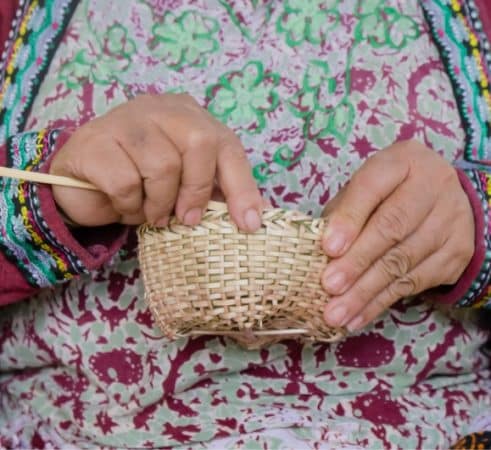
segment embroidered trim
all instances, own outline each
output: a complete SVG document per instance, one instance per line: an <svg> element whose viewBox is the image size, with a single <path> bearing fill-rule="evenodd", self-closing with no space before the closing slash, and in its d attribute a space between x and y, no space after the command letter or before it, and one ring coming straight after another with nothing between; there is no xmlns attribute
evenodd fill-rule
<svg viewBox="0 0 491 450"><path fill-rule="evenodd" d="M482 205L484 214L484 235L486 251L484 260L477 278L475 279L463 298L458 301L457 305L463 307L491 307L491 234L490 226L491 220L491 174L475 169L471 170L464 170L478 195Z"/></svg>
<svg viewBox="0 0 491 450"><path fill-rule="evenodd" d="M0 247L5 255L19 268L30 284L36 287L45 287L53 284L58 281L71 279L75 275L87 272L81 261L71 250L60 243L52 232L43 216L39 201L38 186L34 183L24 182L16 180L4 179L0 197ZM7 162L9 166L27 170L34 170L45 161L52 151L59 131L43 131L38 133L34 132L19 134L7 141Z"/></svg>
<svg viewBox="0 0 491 450"><path fill-rule="evenodd" d="M483 32L476 5L472 0L421 0L421 4L432 34L440 52L453 86L466 134L464 156L466 160L487 165L491 164L491 119L490 68L491 55L489 49L489 42Z"/></svg>
<svg viewBox="0 0 491 450"><path fill-rule="evenodd" d="M76 7L78 0L21 0L1 61L0 84L0 143L7 141L7 164L12 167L28 170L36 170L46 159L52 151L58 134L56 131L48 132L17 134L23 130L29 112L38 90L45 76L52 58ZM15 264L24 275L29 283L36 287L42 287L51 285L58 281L70 279L77 274L87 272L82 263L74 253L63 245L50 230L41 212L37 184L4 179L0 196L0 247L5 255Z"/></svg>
<svg viewBox="0 0 491 450"><path fill-rule="evenodd" d="M22 131L36 94L45 76L52 58L77 5L78 0L25 0L21 2L21 9L18 9L16 22L10 36L10 41L2 57L2 70L0 74L0 143L5 142L8 137Z"/></svg>

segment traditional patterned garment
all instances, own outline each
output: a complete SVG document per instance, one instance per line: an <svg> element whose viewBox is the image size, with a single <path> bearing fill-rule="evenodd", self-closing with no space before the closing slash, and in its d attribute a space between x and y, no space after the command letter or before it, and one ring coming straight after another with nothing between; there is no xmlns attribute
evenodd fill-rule
<svg viewBox="0 0 491 450"><path fill-rule="evenodd" d="M34 170L48 170L50 158L76 127L141 92L189 91L210 112L238 133L248 152L255 178L273 204L317 215L368 156L400 139L417 138L463 168L460 178L473 203L478 233L476 255L461 281L444 297L447 303L489 305L488 175L482 168L490 159L487 41L472 2L437 0L228 0L33 0L23 3L10 51L6 53L2 84L0 137L7 142L7 164ZM53 447L60 448L306 448L448 448L456 439L486 423L491 397L489 358L481 349L489 334L477 327L473 311L436 307L417 299L400 302L367 329L336 344L308 344L288 340L258 351L245 351L226 338L166 340L156 327L142 297L143 289L136 257L134 231L125 236L107 229L108 237L72 236L56 213L48 188L5 180L0 198L0 246L27 285L11 294L18 297L39 287L48 287L25 301L3 308L0 317L0 445L9 448ZM123 249L107 260L125 238Z"/></svg>

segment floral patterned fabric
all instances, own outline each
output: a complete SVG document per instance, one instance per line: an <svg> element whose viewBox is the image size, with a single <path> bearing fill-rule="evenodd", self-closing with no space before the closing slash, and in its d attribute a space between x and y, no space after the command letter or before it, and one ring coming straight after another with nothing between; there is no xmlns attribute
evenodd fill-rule
<svg viewBox="0 0 491 450"><path fill-rule="evenodd" d="M2 310L0 330L0 443L9 449L46 446L118 448L155 447L204 448L444 448L475 427L481 413L490 407L489 357L480 350L489 335L477 327L472 311L447 311L415 299L399 303L367 329L336 344L303 345L288 340L257 351L245 351L229 340L211 337L168 342L156 328L144 300L133 234L122 251L106 267ZM141 92L187 91L219 119L238 133L248 152L256 181L273 204L317 215L368 156L399 139L418 138L453 162L463 154L465 136L452 86L420 5L416 0L276 0L138 0L83 0L78 3L25 121L28 129L75 127Z"/></svg>

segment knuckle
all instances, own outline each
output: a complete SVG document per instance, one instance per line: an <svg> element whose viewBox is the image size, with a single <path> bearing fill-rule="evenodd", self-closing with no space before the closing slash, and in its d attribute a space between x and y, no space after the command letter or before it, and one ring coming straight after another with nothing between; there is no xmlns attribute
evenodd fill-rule
<svg viewBox="0 0 491 450"><path fill-rule="evenodd" d="M167 177L171 176L175 176L180 173L181 169L181 162L180 158L172 153L162 154L152 159L152 164L148 166L145 170L146 178L155 179Z"/></svg>
<svg viewBox="0 0 491 450"><path fill-rule="evenodd" d="M213 186L211 180L209 183L205 182L197 183L182 183L180 191L185 194L190 199L194 202L198 202L203 201L210 197Z"/></svg>
<svg viewBox="0 0 491 450"><path fill-rule="evenodd" d="M175 203L175 198L163 198L157 203L149 198L146 198L144 202L143 208L145 215L149 220L153 220L168 214L174 209Z"/></svg>
<svg viewBox="0 0 491 450"><path fill-rule="evenodd" d="M127 173L123 176L114 177L109 184L108 193L111 197L118 198L126 198L132 194L136 191L141 189L142 181L139 175L135 172Z"/></svg>
<svg viewBox="0 0 491 450"><path fill-rule="evenodd" d="M358 252L351 257L348 264L352 266L356 274L360 274L366 271L371 264L372 262L371 258L367 255L361 252Z"/></svg>
<svg viewBox="0 0 491 450"><path fill-rule="evenodd" d="M421 284L416 274L408 274L400 278L399 278L389 285L388 290L391 298L397 300L414 294L418 292Z"/></svg>
<svg viewBox="0 0 491 450"><path fill-rule="evenodd" d="M384 311L390 307L391 305L390 298L386 296L376 296L373 301L376 306L376 309L380 312Z"/></svg>
<svg viewBox="0 0 491 450"><path fill-rule="evenodd" d="M338 220L342 223L352 224L360 226L364 223L365 219L362 213L355 209L349 208L343 208L332 214L338 217L336 220Z"/></svg>
<svg viewBox="0 0 491 450"><path fill-rule="evenodd" d="M380 213L375 215L375 226L377 230L385 239L394 244L398 243L407 235L407 231L409 220L406 212L398 206L392 206L384 211L380 211Z"/></svg>
<svg viewBox="0 0 491 450"><path fill-rule="evenodd" d="M353 310L362 310L363 308L368 302L370 300L368 291L360 286L355 285L351 290L350 296L351 304Z"/></svg>
<svg viewBox="0 0 491 450"><path fill-rule="evenodd" d="M138 149L143 149L147 146L148 140L148 136L147 131L139 127L135 127L134 129L130 130L128 130L129 134L129 141L132 146Z"/></svg>
<svg viewBox="0 0 491 450"><path fill-rule="evenodd" d="M399 247L394 247L381 258L380 263L380 267L382 271L386 274L389 279L397 279L405 276L409 271L411 267L411 259L409 256L407 251Z"/></svg>
<svg viewBox="0 0 491 450"><path fill-rule="evenodd" d="M191 130L188 134L186 142L186 146L188 150L194 152L198 152L216 150L217 144L217 134L211 126L207 129L197 129Z"/></svg>

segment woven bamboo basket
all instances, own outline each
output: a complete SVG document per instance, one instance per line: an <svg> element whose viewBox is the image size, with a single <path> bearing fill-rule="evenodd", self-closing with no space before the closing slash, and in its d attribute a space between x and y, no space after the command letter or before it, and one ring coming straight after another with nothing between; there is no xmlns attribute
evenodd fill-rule
<svg viewBox="0 0 491 450"><path fill-rule="evenodd" d="M321 286L320 278L327 259L321 248L321 236L325 223L324 218L314 219L298 212L273 209L264 211L262 228L254 234L241 233L231 220L224 204L211 201L200 225L192 228L181 225L173 218L167 228L155 228L147 225L139 228L139 258L145 286L145 298L157 322L166 335L172 339L184 336L219 335L231 337L248 348L257 348L285 338L297 338L314 341L333 342L344 336L345 330L328 328L323 319L323 309L329 299ZM87 182L67 177L4 167L0 167L0 176L28 181L98 191L97 187Z"/></svg>
<svg viewBox="0 0 491 450"><path fill-rule="evenodd" d="M324 218L314 219L298 212L275 209L266 210L263 215L263 227L252 235L240 232L231 220L224 204L211 202L199 226L191 228L180 224L173 218L167 228L157 228L146 225L139 228L139 257L145 288L145 297L156 321L169 339L208 334L232 337L247 348L257 348L285 338L298 338L315 341L332 342L342 337L345 331L328 327L323 318L323 310L329 300L320 283L321 274L328 260L321 248L321 235L325 222Z"/></svg>

